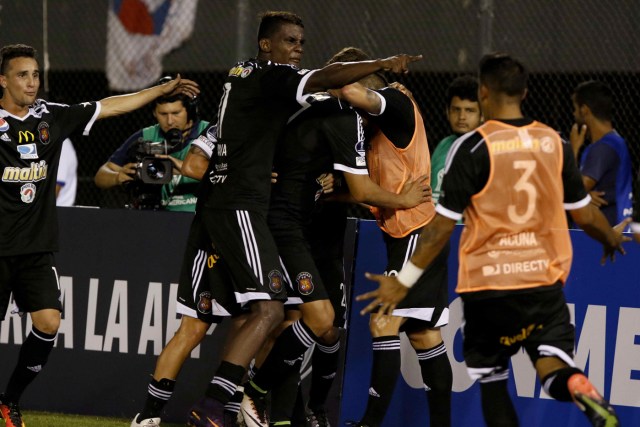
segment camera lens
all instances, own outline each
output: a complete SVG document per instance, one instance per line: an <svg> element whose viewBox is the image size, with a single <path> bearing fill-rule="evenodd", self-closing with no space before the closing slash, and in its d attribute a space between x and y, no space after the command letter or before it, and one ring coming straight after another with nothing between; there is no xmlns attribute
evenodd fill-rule
<svg viewBox="0 0 640 427"><path fill-rule="evenodd" d="M146 172L149 177L155 180L162 180L165 176L167 174L167 170L165 168L165 164L158 162L151 162L147 164Z"/></svg>

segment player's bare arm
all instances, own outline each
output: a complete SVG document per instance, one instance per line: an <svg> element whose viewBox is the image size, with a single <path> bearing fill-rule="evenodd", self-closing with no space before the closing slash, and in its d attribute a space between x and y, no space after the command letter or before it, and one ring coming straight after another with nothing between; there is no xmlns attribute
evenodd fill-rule
<svg viewBox="0 0 640 427"><path fill-rule="evenodd" d="M188 152L183 161L181 170L183 175L197 180L201 180L205 173L209 163L209 158L206 152L200 148L192 144Z"/></svg>
<svg viewBox="0 0 640 427"><path fill-rule="evenodd" d="M379 115L382 110L382 100L376 93L357 82L343 87L338 91L337 91L340 98L345 100L355 107L365 111L370 114Z"/></svg>
<svg viewBox="0 0 640 427"><path fill-rule="evenodd" d="M586 206L575 210L571 210L570 214L573 220L591 237L600 242L603 246L603 256L600 263L604 265L607 259L614 261L616 252L623 255L626 253L621 244L632 239L622 234L623 229L632 221L629 218L612 228L600 210L591 203Z"/></svg>
<svg viewBox="0 0 640 427"><path fill-rule="evenodd" d="M400 194L393 193L383 189L372 181L369 176L365 174L361 175L345 173L344 175L351 194L357 202L384 208L403 209L411 208L423 203L428 203L431 199L431 190L430 186L426 184L426 176L423 176L414 181L407 182L403 188Z"/></svg>
<svg viewBox="0 0 640 427"><path fill-rule="evenodd" d="M421 60L423 55L414 56L412 55L401 54L389 58L358 62L341 63L337 62L315 71L305 83L304 93L324 91L328 89L341 87L355 82L368 75L382 70L389 71L396 73L404 73L408 72L408 67L410 63Z"/></svg>
<svg viewBox="0 0 640 427"><path fill-rule="evenodd" d="M100 102L102 107L98 116L99 119L121 115L138 109L159 97L171 94L182 93L192 97L197 96L200 92L197 84L193 81L181 78L179 74L176 78L166 83L142 90L138 92L129 94L114 96L103 99Z"/></svg>

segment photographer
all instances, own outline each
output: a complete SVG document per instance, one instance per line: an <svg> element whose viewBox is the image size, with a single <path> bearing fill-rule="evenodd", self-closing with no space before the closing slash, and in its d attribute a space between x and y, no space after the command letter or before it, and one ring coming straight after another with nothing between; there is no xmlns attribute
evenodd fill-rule
<svg viewBox="0 0 640 427"><path fill-rule="evenodd" d="M153 104L153 115L157 121L155 125L143 128L129 137L122 146L117 149L95 175L95 183L101 190L121 186L129 193L129 207L139 209L161 209L173 211L195 211L197 180L182 175L182 162L188 151L193 139L197 138L200 132L208 126L208 122L199 120L197 109L197 99L182 95L157 98ZM165 77L158 82L161 84L171 77Z"/></svg>

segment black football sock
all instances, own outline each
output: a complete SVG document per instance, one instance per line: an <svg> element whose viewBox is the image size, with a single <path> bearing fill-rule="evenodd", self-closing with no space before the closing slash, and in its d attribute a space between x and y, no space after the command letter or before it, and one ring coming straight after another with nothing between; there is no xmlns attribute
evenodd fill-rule
<svg viewBox="0 0 640 427"><path fill-rule="evenodd" d="M518 418L509 395L507 384L507 378L499 380L490 380L486 382L480 379L481 400L483 415L485 421L488 427L507 427L518 426Z"/></svg>
<svg viewBox="0 0 640 427"><path fill-rule="evenodd" d="M258 397L273 389L280 380L288 375L295 367L297 360L302 358L304 353L317 340L312 331L306 326L302 320L298 320L284 330L277 339L272 349L260 369L249 383L252 387L246 387L245 393L252 397Z"/></svg>
<svg viewBox="0 0 640 427"><path fill-rule="evenodd" d="M21 347L17 363L8 383L5 394L5 399L10 402L18 403L24 391L27 387L36 377L46 364L50 353L54 344L56 334L47 334L38 330L34 326L31 332Z"/></svg>
<svg viewBox="0 0 640 427"><path fill-rule="evenodd" d="M312 410L324 407L328 395L336 375L340 353L340 341L338 340L335 344L328 346L317 344L313 352L312 359L312 377L309 402L309 408Z"/></svg>
<svg viewBox="0 0 640 427"><path fill-rule="evenodd" d="M163 408L171 397L175 386L175 380L172 380L164 378L158 381L152 378L148 386L148 392L147 397L143 411L141 412L136 421L139 422L145 419L159 417Z"/></svg>
<svg viewBox="0 0 640 427"><path fill-rule="evenodd" d="M279 425L285 421L291 421L298 392L298 386L300 382L300 368L302 361L297 360L294 366L295 370L293 370L275 386L271 393L271 420L274 424Z"/></svg>
<svg viewBox="0 0 640 427"><path fill-rule="evenodd" d="M381 425L391 400L400 371L401 364L400 341L398 335L373 338L373 363L367 408L361 422L371 427L377 427Z"/></svg>
<svg viewBox="0 0 640 427"><path fill-rule="evenodd" d="M451 395L453 378L451 366L446 351L446 347L442 341L440 344L432 348L423 350L416 350L428 401L430 420L430 426L437 427L449 427L451 424Z"/></svg>
<svg viewBox="0 0 640 427"><path fill-rule="evenodd" d="M571 376L575 374L584 374L579 368L567 367L558 370L546 376L541 382L546 393L553 398L559 401L572 401L573 399L568 387L568 381Z"/></svg>
<svg viewBox="0 0 640 427"><path fill-rule="evenodd" d="M228 402L224 405L224 411L237 417L238 413L239 413L241 404L244 394L242 387L238 387L233 395Z"/></svg>
<svg viewBox="0 0 640 427"><path fill-rule="evenodd" d="M241 382L246 372L245 368L226 361L222 361L207 389L206 396L213 398L224 404L228 403L236 392L238 386Z"/></svg>

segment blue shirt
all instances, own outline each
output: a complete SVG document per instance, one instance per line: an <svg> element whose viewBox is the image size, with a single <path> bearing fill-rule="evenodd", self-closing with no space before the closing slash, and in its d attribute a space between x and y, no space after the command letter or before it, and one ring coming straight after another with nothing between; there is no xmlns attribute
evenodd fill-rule
<svg viewBox="0 0 640 427"><path fill-rule="evenodd" d="M632 168L630 156L624 139L615 130L608 133L599 140L587 146L581 156L580 168L582 175L592 178L596 183L592 191L600 191L604 192L603 198L609 203L605 206L601 206L601 210L611 225L615 225L632 214Z"/></svg>

